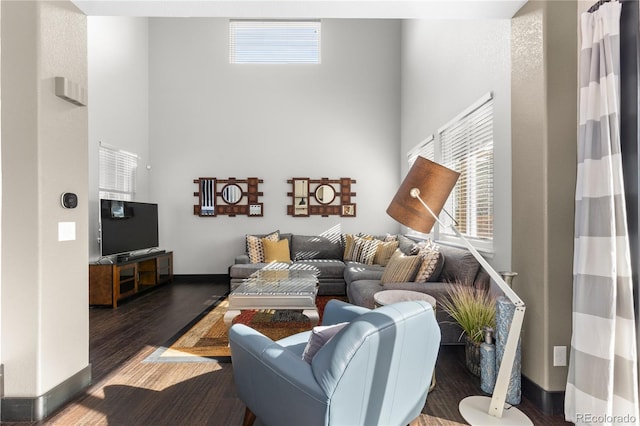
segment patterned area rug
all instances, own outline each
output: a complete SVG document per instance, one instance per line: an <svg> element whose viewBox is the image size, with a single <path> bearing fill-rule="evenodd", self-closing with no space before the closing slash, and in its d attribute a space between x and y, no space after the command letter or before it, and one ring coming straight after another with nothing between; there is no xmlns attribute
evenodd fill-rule
<svg viewBox="0 0 640 426"><path fill-rule="evenodd" d="M223 317L227 310L228 304L227 298L223 298L208 308L175 335L166 343L151 354L143 362L230 362L227 328L223 321ZM259 331L274 340L280 339L299 332L306 331L312 328L310 321L301 311L289 310L245 310L232 322L245 324ZM317 296L316 301L321 321L325 305L330 300L336 298L342 300L347 299L334 296Z"/></svg>

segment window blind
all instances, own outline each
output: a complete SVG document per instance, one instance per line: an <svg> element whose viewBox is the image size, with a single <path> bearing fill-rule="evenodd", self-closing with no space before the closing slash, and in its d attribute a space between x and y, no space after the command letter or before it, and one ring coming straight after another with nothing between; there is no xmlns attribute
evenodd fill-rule
<svg viewBox="0 0 640 426"><path fill-rule="evenodd" d="M441 164L461 173L457 184L447 202L445 208L457 222L456 228L465 236L481 240L493 240L493 171L494 167L493 152L493 98L485 100L440 130L439 134L441 149ZM443 229L442 233L453 234L449 229ZM452 219L441 217L445 222Z"/></svg>
<svg viewBox="0 0 640 426"><path fill-rule="evenodd" d="M432 161L436 161L435 156L435 139L433 135L431 135L409 151L407 155L409 164L412 165L415 161L418 156L425 158Z"/></svg>
<svg viewBox="0 0 640 426"><path fill-rule="evenodd" d="M120 200L133 200L136 189L136 175L138 156L134 154L101 144L99 148L99 192L100 198Z"/></svg>
<svg viewBox="0 0 640 426"><path fill-rule="evenodd" d="M235 64L320 64L321 30L321 21L274 21L232 20L229 25L230 33L230 62Z"/></svg>

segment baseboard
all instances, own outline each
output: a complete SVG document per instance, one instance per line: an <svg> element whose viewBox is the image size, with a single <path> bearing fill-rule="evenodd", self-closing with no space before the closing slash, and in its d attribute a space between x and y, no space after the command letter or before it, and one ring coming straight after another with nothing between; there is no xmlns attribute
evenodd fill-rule
<svg viewBox="0 0 640 426"><path fill-rule="evenodd" d="M521 376L522 396L531 402L545 414L547 415L564 414L564 407L565 391L546 391L535 383L523 375Z"/></svg>
<svg viewBox="0 0 640 426"><path fill-rule="evenodd" d="M229 275L227 274L174 274L174 282L179 283L229 283Z"/></svg>
<svg viewBox="0 0 640 426"><path fill-rule="evenodd" d="M0 410L2 422L32 422L42 420L69 401L89 386L91 382L91 364L44 394L38 397L3 397L1 400L1 406Z"/></svg>

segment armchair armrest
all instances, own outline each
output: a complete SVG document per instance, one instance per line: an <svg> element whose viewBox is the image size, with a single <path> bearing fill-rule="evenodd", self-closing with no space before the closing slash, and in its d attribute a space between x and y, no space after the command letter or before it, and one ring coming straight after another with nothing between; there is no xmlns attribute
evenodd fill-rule
<svg viewBox="0 0 640 426"><path fill-rule="evenodd" d="M310 365L296 354L288 350L261 333L243 324L234 324L229 331L229 337L235 374L247 375L254 389L264 385L264 392L269 393L272 388L274 380L283 382L291 387L291 391L298 396L286 396L280 393L273 398L289 398L298 399L302 392L309 397L323 403L327 402L327 397L317 383L311 369ZM269 379L256 377L266 370ZM285 385L274 386L282 392Z"/></svg>
<svg viewBox="0 0 640 426"><path fill-rule="evenodd" d="M350 304L336 299L332 299L326 304L323 316L322 325L331 325L350 321L366 312L370 311L370 309Z"/></svg>
<svg viewBox="0 0 640 426"><path fill-rule="evenodd" d="M249 264L250 262L248 254L244 254L236 256L234 260L234 264Z"/></svg>

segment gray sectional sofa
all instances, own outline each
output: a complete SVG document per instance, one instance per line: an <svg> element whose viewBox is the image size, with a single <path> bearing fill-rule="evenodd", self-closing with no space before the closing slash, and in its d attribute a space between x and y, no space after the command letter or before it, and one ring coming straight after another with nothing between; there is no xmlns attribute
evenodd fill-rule
<svg viewBox="0 0 640 426"><path fill-rule="evenodd" d="M314 266L319 272L319 282L318 295L326 295L347 296L350 303L369 308L374 308L374 294L379 291L394 289L412 290L432 295L438 302L447 296L447 289L454 285L472 285L478 289L489 290L490 277L469 251L465 249L443 245L439 246L441 257L438 268L429 281L424 283L410 282L389 282L382 285L381 278L384 272L384 266L366 264L343 260L344 246L343 239L281 233L280 239L288 238L292 265ZM236 289L244 279L248 278L251 274L265 267L268 263L250 263L248 253L236 256L234 264L229 267L231 290ZM442 344L459 344L462 331L444 310L436 308L436 316L442 332ZM397 236L400 242L399 249L409 254L417 242L405 236Z"/></svg>

